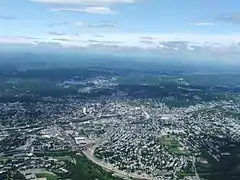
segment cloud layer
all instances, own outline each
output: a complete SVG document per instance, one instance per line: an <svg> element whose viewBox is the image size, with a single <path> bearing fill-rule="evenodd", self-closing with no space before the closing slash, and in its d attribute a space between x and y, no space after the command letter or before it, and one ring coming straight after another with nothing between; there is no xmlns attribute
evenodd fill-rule
<svg viewBox="0 0 240 180"><path fill-rule="evenodd" d="M97 6L95 6L93 7L76 8L59 8L51 9L51 11L64 12L69 12L84 13L88 13L103 14L116 14L116 12L111 9L107 7Z"/></svg>
<svg viewBox="0 0 240 180"><path fill-rule="evenodd" d="M226 22L236 24L240 24L240 14L232 14L234 15L220 17L220 20Z"/></svg>
<svg viewBox="0 0 240 180"><path fill-rule="evenodd" d="M97 34L88 34L68 35L64 33L52 31L47 33L44 37L38 38L40 37L1 37L0 42L14 42L14 40L23 42L51 42L56 42L62 44L64 46L87 46L93 43L104 43L117 45L122 46L127 46L136 47L144 49L173 49L184 50L189 49L190 45L192 50L196 47L204 47L210 49L221 49L228 48L235 49L240 49L240 34L224 35L217 35L211 34L207 35L197 34L143 34L119 33L104 33L96 35ZM64 43L68 40L68 44ZM62 39L65 42L61 42Z"/></svg>
<svg viewBox="0 0 240 180"><path fill-rule="evenodd" d="M61 35L49 33L44 37L38 38L40 37L0 37L0 45L8 44L29 45L39 48L46 48L51 47L69 49L73 49L77 51L83 50L87 50L92 52L97 51L113 52L128 53L126 52L132 53L136 52L143 53L157 54L162 57L181 58L188 58L192 60L197 59L201 60L218 59L231 60L240 58L240 34L226 35L218 35L210 34L212 35L190 34L120 34L112 33L96 35L97 34L81 34L72 36L68 35Z"/></svg>
<svg viewBox="0 0 240 180"><path fill-rule="evenodd" d="M198 21L200 22L198 22L189 23L196 26L213 26L216 24L212 22L204 22Z"/></svg>
<svg viewBox="0 0 240 180"><path fill-rule="evenodd" d="M48 32L49 35L56 36L61 36L66 35L66 33L53 31Z"/></svg>
<svg viewBox="0 0 240 180"><path fill-rule="evenodd" d="M18 17L10 16L6 16L0 15L0 19L5 20L16 20L17 18Z"/></svg>

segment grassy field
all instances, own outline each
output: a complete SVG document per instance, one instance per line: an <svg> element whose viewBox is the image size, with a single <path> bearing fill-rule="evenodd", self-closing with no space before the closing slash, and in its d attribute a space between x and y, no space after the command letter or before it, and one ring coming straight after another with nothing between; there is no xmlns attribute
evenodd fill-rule
<svg viewBox="0 0 240 180"><path fill-rule="evenodd" d="M185 177L195 176L195 173L188 172L190 173L184 172L177 172L176 174L178 178L183 179Z"/></svg>
<svg viewBox="0 0 240 180"><path fill-rule="evenodd" d="M0 161L4 161L11 160L13 158L9 156L0 156Z"/></svg>
<svg viewBox="0 0 240 180"><path fill-rule="evenodd" d="M90 161L83 155L76 155L72 152L58 151L54 152L49 152L39 153L35 155L42 156L46 156L51 157L60 161L65 161L67 165L66 169L70 172L63 174L56 174L60 177L64 179L79 180L97 180L95 179L102 180L120 180L122 179L113 176L111 172L108 172L101 168L100 166L96 165ZM37 175L38 178L42 177L46 177L47 179L48 180L55 180L59 178L51 174L45 173L41 173ZM74 159L74 164L73 162Z"/></svg>
<svg viewBox="0 0 240 180"><path fill-rule="evenodd" d="M57 176L51 173L38 173L36 174L37 178L46 178L48 180L56 180L59 178Z"/></svg>
<svg viewBox="0 0 240 180"><path fill-rule="evenodd" d="M76 159L76 165L72 164L73 163L69 164L69 165L68 169L70 173L68 178L72 180L82 180L80 179L87 180L97 180L95 179L102 180L120 180L120 178L114 177L113 177L111 172L108 172L104 170L99 166L96 165L87 159L85 156L81 155L74 155L76 156L72 157Z"/></svg>
<svg viewBox="0 0 240 180"><path fill-rule="evenodd" d="M176 138L166 135L167 136L162 136L159 138L159 142L163 145L164 145L167 150L171 153L181 155L190 155L191 153L190 151L184 148Z"/></svg>
<svg viewBox="0 0 240 180"><path fill-rule="evenodd" d="M72 156L76 153L75 152L71 152L64 150L58 150L54 151L45 152L33 153L37 156L50 156L54 157L63 156Z"/></svg>
<svg viewBox="0 0 240 180"><path fill-rule="evenodd" d="M53 158L60 161L70 162L74 161L72 160L74 159L69 156L53 156Z"/></svg>

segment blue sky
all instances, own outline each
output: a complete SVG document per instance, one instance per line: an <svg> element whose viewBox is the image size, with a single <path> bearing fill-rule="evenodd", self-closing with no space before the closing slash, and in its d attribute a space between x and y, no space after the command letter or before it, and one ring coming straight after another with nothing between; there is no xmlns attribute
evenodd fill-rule
<svg viewBox="0 0 240 180"><path fill-rule="evenodd" d="M113 14L77 12L60 12L52 11L50 10L61 8L68 8L79 9L89 7L93 3L81 3L81 0L76 0L72 2L68 0L38 0L34 1L26 0L1 0L0 5L0 15L19 18L14 21L8 21L1 19L1 35L32 35L43 34L50 30L64 30L68 33L80 32L85 30L79 28L69 27L48 28L47 25L52 23L66 21L82 21L88 23L99 23L102 21L109 21L117 23L118 31L126 33L199 33L216 33L220 34L235 33L239 33L240 27L232 24L220 21L221 17L230 16L239 13L240 1L236 0L169 0L139 0L134 3L120 3L121 1L109 3L101 3L101 0L93 7L105 7L110 9L115 12ZM205 24L200 27L193 24L198 22L211 23L214 24ZM91 2L91 0L84 0L86 1ZM108 32L109 28L104 31Z"/></svg>
<svg viewBox="0 0 240 180"><path fill-rule="evenodd" d="M238 53L238 48L240 40L240 0L0 0L0 43L34 44L43 43L55 44L67 47L82 47L115 49L118 48L123 49L127 47L127 49L138 48L158 50L170 54L172 50L185 52L177 52L181 54L195 51L199 52L204 50L208 53L233 53Z"/></svg>

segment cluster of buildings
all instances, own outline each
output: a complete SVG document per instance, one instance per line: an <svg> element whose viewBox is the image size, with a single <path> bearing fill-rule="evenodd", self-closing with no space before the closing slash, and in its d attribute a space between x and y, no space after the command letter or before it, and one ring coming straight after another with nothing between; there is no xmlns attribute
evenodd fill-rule
<svg viewBox="0 0 240 180"><path fill-rule="evenodd" d="M56 177L62 174L66 174L68 173L66 161L62 161L53 157L49 156L37 156L31 153L20 153L18 155L16 151L15 154L11 156L6 156L6 155L0 159L0 179L14 179L16 173L20 174L22 178L26 179L27 180L34 180L38 179L38 173L39 174L51 174L51 175ZM69 161L71 161L71 159L69 156ZM39 179L44 179L44 177L40 178Z"/></svg>
<svg viewBox="0 0 240 180"><path fill-rule="evenodd" d="M224 151L224 147L236 143L240 142L239 116L240 110L240 106L232 102L223 101L198 104L185 108L172 108L170 109L162 104L157 105L153 104L148 107L150 103L139 105L139 108L128 108L129 112L125 114L121 121L117 122L117 126L113 128L115 133L109 134L105 140L95 149L95 156L103 160L106 164L110 164L116 168L129 173L144 174L165 179L169 177L177 176L181 172L188 172L191 176L195 175L195 156L198 163L209 163L203 154L206 153L216 161L220 161L222 157L231 155L230 152ZM145 115L145 117L140 117Z"/></svg>
<svg viewBox="0 0 240 180"><path fill-rule="evenodd" d="M63 163L59 164L55 159L25 155L16 157L7 155L15 151L34 154L40 152L62 150L79 152L94 147L93 156L102 162L126 173L141 175L145 177L164 179L173 179L177 177L179 173L185 173L197 178L196 169L196 162L200 163L209 161L202 156L204 151L218 162L222 157L232 155L221 148L232 143L240 142L240 125L239 121L240 107L238 103L231 101L215 101L202 103L186 107L168 107L163 101L150 99L146 100L114 99L94 100L88 101L78 100L71 97L67 99L61 99L47 98L42 102L26 104L17 102L15 103L0 103L0 143L4 143L4 139L8 138L10 143L12 135L17 133L21 140L17 143L1 144L1 152L3 157L7 156L12 158L0 162L0 171L6 173L14 168L20 172L24 172L30 169L44 169L55 173L59 170L67 171Z"/></svg>

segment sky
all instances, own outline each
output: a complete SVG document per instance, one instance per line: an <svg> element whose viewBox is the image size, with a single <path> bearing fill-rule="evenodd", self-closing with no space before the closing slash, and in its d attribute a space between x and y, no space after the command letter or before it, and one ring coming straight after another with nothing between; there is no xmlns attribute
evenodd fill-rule
<svg viewBox="0 0 240 180"><path fill-rule="evenodd" d="M208 58L215 58L224 57L237 59L240 55L240 0L0 0L0 43L2 47L10 44L17 45L31 45L37 47L40 45L48 47L53 46L67 48L129 52L135 50L153 52L159 53L168 56L182 56Z"/></svg>

